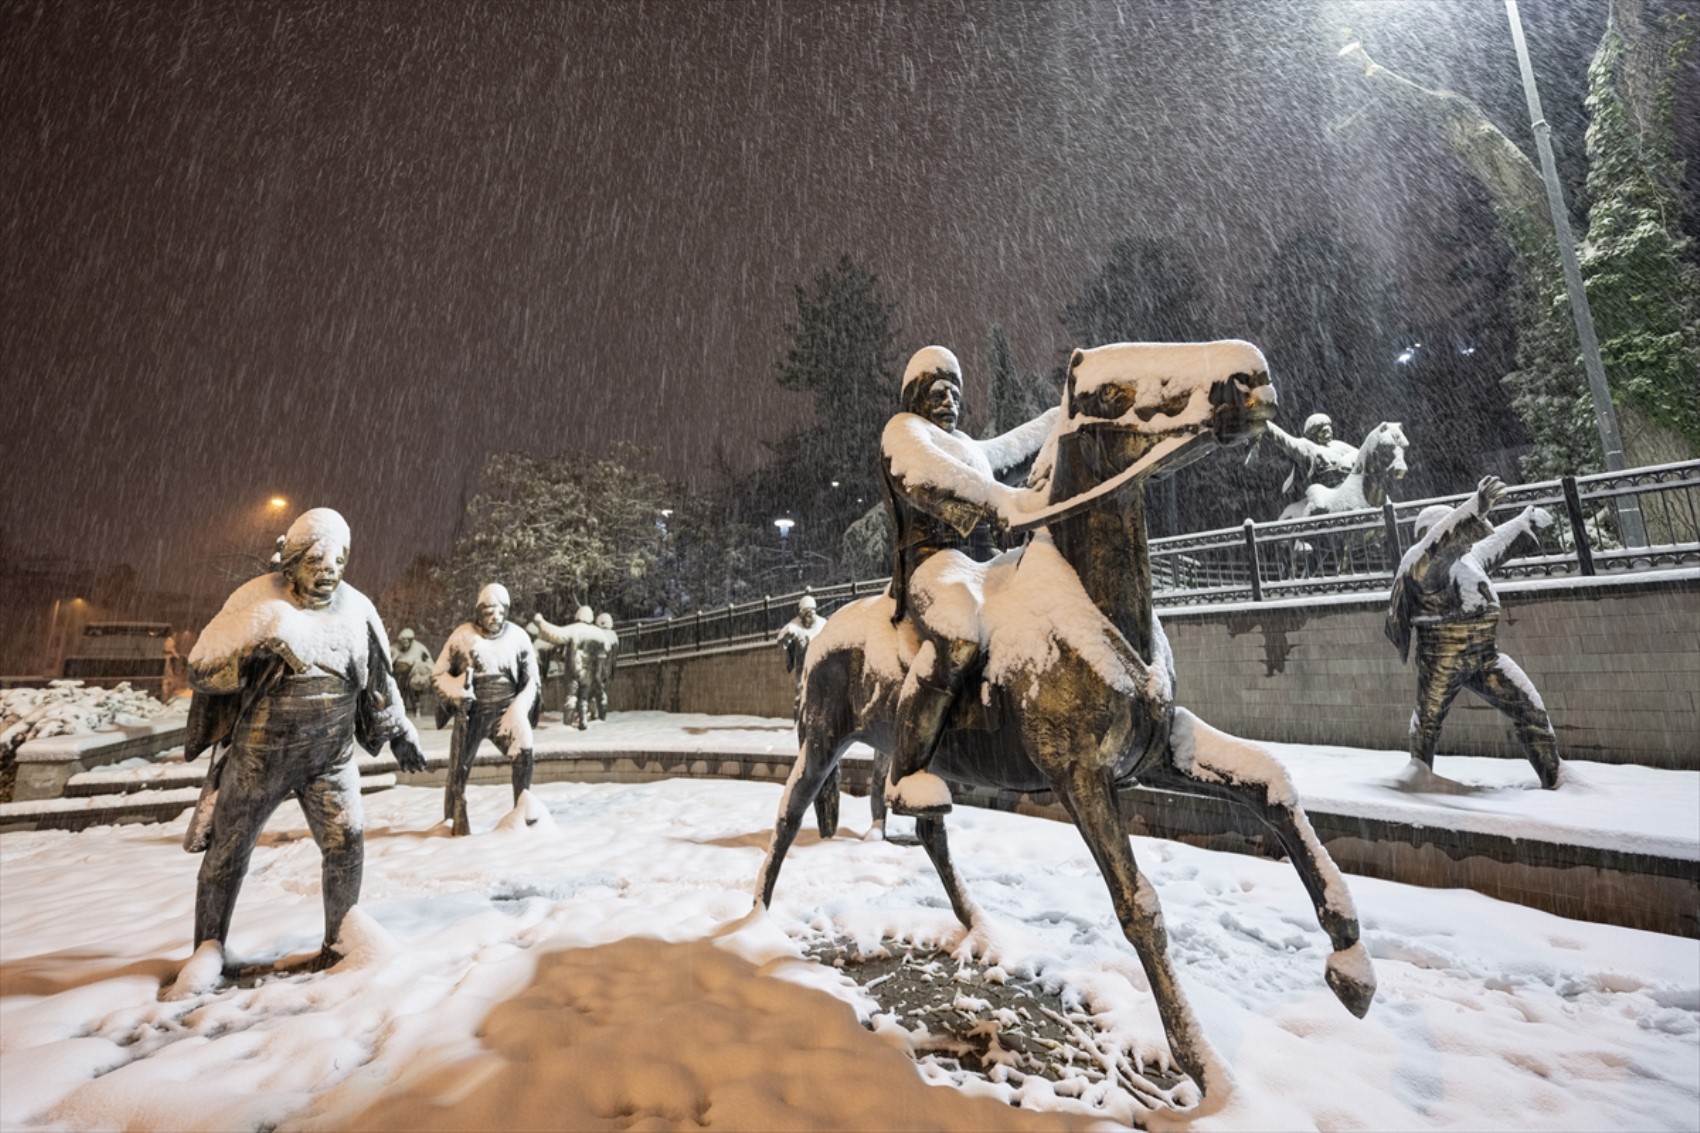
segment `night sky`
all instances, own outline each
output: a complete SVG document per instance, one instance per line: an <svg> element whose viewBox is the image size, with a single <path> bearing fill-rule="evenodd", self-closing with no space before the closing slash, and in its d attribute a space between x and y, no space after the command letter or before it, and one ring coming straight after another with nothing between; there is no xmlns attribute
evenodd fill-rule
<svg viewBox="0 0 1700 1133"><path fill-rule="evenodd" d="M1184 241L1205 271L1220 335L1241 333L1244 293L1285 234L1326 222L1383 256L1415 296L1440 286L1422 253L1457 177L1395 141L1379 148L1330 141L1342 76L1335 27L1352 21L1376 57L1518 112L1517 72L1500 3L701 3L50 3L0 5L4 266L0 281L0 344L8 422L0 449L0 526L15 549L136 565L145 584L216 588L218 555L279 529L263 512L269 495L341 509L356 533L350 580L374 594L419 552L442 552L482 460L499 449L600 451L619 439L657 447L660 471L706 488L717 444L743 469L808 407L772 385L794 288L847 252L881 275L897 303L905 350L934 340L955 346L980 390L988 325L1005 324L1021 367L1048 371L1067 349L1058 315L1120 237L1145 234ZM1562 132L1604 5L1577 2L1525 6L1552 118ZM1498 117L1523 139L1527 117Z"/></svg>

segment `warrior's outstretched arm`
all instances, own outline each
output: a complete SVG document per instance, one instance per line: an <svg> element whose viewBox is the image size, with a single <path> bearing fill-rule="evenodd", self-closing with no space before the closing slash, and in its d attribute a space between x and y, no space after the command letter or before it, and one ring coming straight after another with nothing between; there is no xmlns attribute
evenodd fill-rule
<svg viewBox="0 0 1700 1133"><path fill-rule="evenodd" d="M1507 558L1518 539L1526 535L1533 539L1537 531L1552 525L1553 518L1545 509L1529 506L1515 517L1498 525L1490 535L1474 543L1468 553L1481 567L1484 572L1490 572Z"/></svg>
<svg viewBox="0 0 1700 1133"><path fill-rule="evenodd" d="M1260 443L1266 442L1273 446L1284 458L1295 464L1303 466L1314 460L1320 459L1326 454L1324 449L1307 438L1288 434L1272 421L1266 424Z"/></svg>
<svg viewBox="0 0 1700 1133"><path fill-rule="evenodd" d="M532 622L538 627L538 634L541 639L554 646L566 646L574 644L575 640L565 627L559 626L550 622L539 613L532 618Z"/></svg>
<svg viewBox="0 0 1700 1133"><path fill-rule="evenodd" d="M1046 442L1060 413L1060 407L1053 407L1031 420L998 436L977 442L994 471L1000 472L1013 467L1034 456Z"/></svg>

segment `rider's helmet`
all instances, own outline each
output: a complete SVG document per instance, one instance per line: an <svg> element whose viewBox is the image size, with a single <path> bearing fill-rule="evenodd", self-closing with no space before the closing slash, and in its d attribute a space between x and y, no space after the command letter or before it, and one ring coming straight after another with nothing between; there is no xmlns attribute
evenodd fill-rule
<svg viewBox="0 0 1700 1133"><path fill-rule="evenodd" d="M951 381L960 389L962 385L962 375L960 363L952 351L942 346L929 345L915 352L908 362L903 375L900 398L901 408L914 413L920 400L932 383L932 379L942 376Z"/></svg>
<svg viewBox="0 0 1700 1133"><path fill-rule="evenodd" d="M399 640L405 643L411 642L415 636L414 631L410 628L404 628L399 635Z"/></svg>
<svg viewBox="0 0 1700 1133"><path fill-rule="evenodd" d="M1432 505L1419 513L1413 524L1413 534L1416 540L1421 540L1433 526L1437 522L1449 514L1453 510L1443 505Z"/></svg>
<svg viewBox="0 0 1700 1133"><path fill-rule="evenodd" d="M1326 427L1332 430L1333 423L1331 418L1325 413L1318 412L1311 415L1304 422L1302 433L1308 439L1315 440L1314 433L1321 428Z"/></svg>
<svg viewBox="0 0 1700 1133"><path fill-rule="evenodd" d="M817 610L817 602L813 595L806 594L799 600L798 607L798 612L809 611Z"/></svg>

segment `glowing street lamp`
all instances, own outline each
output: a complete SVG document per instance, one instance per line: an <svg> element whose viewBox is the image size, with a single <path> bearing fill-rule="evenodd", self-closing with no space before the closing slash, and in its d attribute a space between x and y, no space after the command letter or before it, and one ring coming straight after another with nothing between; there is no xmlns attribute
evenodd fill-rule
<svg viewBox="0 0 1700 1133"><path fill-rule="evenodd" d="M786 540L795 524L795 520L788 518L778 518L773 521L774 526L779 530L781 539Z"/></svg>
<svg viewBox="0 0 1700 1133"><path fill-rule="evenodd" d="M269 498L267 505L270 510L277 512L283 511L288 505L288 501L285 497L279 496L273 496Z"/></svg>

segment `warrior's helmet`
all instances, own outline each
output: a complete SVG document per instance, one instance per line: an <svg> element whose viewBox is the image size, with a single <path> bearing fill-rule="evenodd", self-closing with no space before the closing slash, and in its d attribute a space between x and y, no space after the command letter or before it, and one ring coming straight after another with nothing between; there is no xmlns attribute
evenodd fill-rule
<svg viewBox="0 0 1700 1133"><path fill-rule="evenodd" d="M954 383L960 393L963 382L960 363L952 351L942 346L930 345L916 351L907 364L903 375L900 397L901 409L917 413L920 401L935 378L942 377Z"/></svg>
<svg viewBox="0 0 1700 1133"><path fill-rule="evenodd" d="M1413 525L1413 534L1415 539L1421 540L1438 521L1450 514L1452 509L1442 505L1433 505L1422 510L1415 519Z"/></svg>

